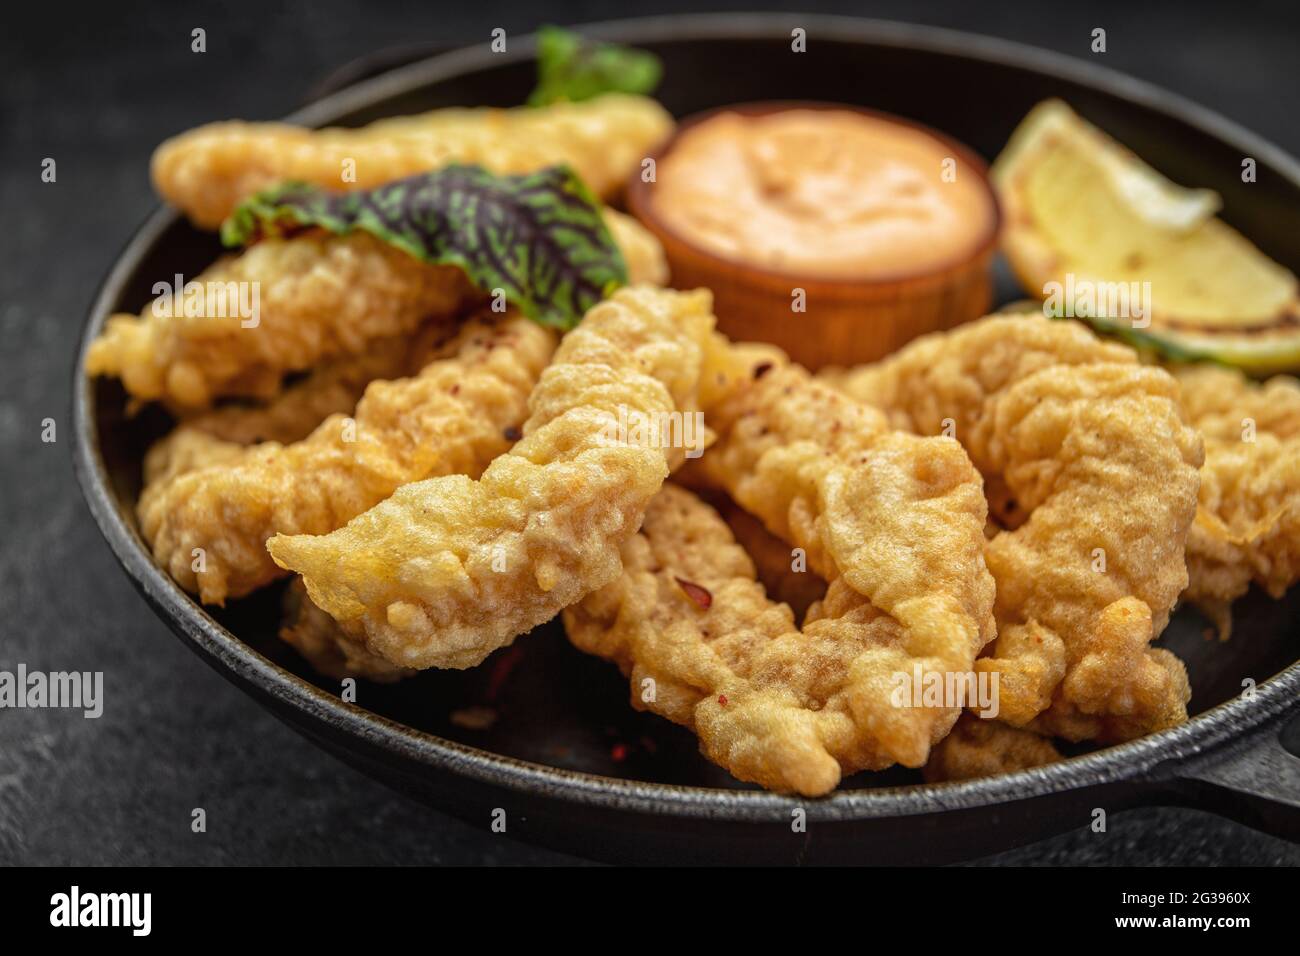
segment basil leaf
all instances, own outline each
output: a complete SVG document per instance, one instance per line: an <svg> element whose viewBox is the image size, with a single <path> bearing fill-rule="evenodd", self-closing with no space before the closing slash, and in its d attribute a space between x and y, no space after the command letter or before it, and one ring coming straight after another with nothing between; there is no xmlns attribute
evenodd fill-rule
<svg viewBox="0 0 1300 956"><path fill-rule="evenodd" d="M615 44L590 41L571 31L553 26L544 26L539 30L537 45L538 85L527 101L529 106L540 106L564 100L574 102L590 99L608 92L648 94L658 85L662 74L661 62L654 54Z"/></svg>
<svg viewBox="0 0 1300 956"><path fill-rule="evenodd" d="M562 329L573 328L588 310L628 280L626 264L602 217L600 204L568 166L554 166L521 176L497 176L475 165L452 165L366 190L333 192L305 183L286 183L262 192L241 203L222 226L221 237L226 246L243 246L264 236L284 235L315 227L342 235L363 230L427 263L459 265L484 290L502 289L506 299L538 323Z"/></svg>

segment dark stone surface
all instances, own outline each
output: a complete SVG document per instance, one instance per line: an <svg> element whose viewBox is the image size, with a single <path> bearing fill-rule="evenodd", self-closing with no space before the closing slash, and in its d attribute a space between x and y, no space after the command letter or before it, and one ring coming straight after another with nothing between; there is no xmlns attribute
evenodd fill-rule
<svg viewBox="0 0 1300 956"><path fill-rule="evenodd" d="M285 4L103 5L10 13L0 36L0 193L0 483L0 669L103 670L107 707L98 721L57 710L0 710L0 863L565 863L574 859L519 844L425 809L341 765L285 728L180 646L133 592L86 513L69 466L69 378L76 337L96 282L153 202L147 178L149 152L161 138L198 123L223 117L273 118L297 106L314 83L346 61L383 47L415 41L475 42L497 25L518 33L544 21L573 22L619 16L628 8L614 2L484 5L425 3L298 2ZM1287 3L1202 10L1184 3L1093 3L1063 12L1039 4L891 3L819 3L822 11L916 20L1009 37L1085 57L1091 28L1108 29L1107 64L1171 88L1226 114L1295 153L1300 151L1295 7ZM1300 848L1205 814L1157 808L1116 815L1107 835L1081 831L990 859L1002 864L1296 864ZM192 834L189 815L196 806L207 810L207 834ZM207 29L208 53L190 53L190 29ZM42 158L57 159L57 183L40 182ZM41 443L42 419L57 422L57 442ZM680 1L637 8L638 13L693 8ZM768 4L715 2L713 8L761 8Z"/></svg>

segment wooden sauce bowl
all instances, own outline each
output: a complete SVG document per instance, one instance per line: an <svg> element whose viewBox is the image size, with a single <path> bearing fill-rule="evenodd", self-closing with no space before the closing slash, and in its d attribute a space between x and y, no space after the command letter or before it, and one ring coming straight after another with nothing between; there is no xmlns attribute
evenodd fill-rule
<svg viewBox="0 0 1300 956"><path fill-rule="evenodd" d="M655 182L646 182L638 169L628 181L628 209L662 242L670 265L672 286L680 289L711 288L720 329L735 340L766 341L781 347L796 361L813 370L825 365L849 365L878 360L923 333L949 328L987 313L992 299L991 265L1002 215L984 163L971 149L922 125L869 109L831 102L774 101L727 106L684 119L672 137L651 154L657 170L685 131L724 112L753 116L788 110L833 110L857 113L917 130L938 142L964 173L976 173L989 201L989 219L975 232L968 254L935 268L866 279L817 277L773 269L709 251L667 225L654 205ZM795 288L805 290L806 311L796 312L791 308Z"/></svg>

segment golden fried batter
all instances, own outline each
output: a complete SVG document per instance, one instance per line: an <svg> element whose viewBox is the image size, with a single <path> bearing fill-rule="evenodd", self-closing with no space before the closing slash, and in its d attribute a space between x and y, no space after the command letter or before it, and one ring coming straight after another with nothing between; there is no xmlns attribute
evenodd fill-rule
<svg viewBox="0 0 1300 956"><path fill-rule="evenodd" d="M898 756L881 741L882 726L891 723L889 665L883 659L901 641L897 622L876 610L841 577L831 584L820 618L799 631L788 606L770 601L756 580L754 566L718 514L690 492L669 483L650 504L642 530L623 549L624 574L563 613L568 635L577 648L613 661L631 680L631 703L693 729L700 738L701 752L737 777L772 789L816 796L834 789L843 774L889 766Z"/></svg>
<svg viewBox="0 0 1300 956"><path fill-rule="evenodd" d="M1194 514L1203 452L1198 434L1182 420L1176 382L1163 370L1139 366L1132 350L1100 341L1080 324L1021 315L992 316L949 332L925 336L879 364L829 377L853 397L887 410L895 423L919 434L953 434L988 480L1006 490L998 496L1007 528L988 541L987 560L997 584L998 640L979 668L1000 673L1001 719L1075 739L1123 740L1184 721L1188 687L1183 666L1169 652L1145 647L1165 626L1174 603L1188 581L1183 549Z"/></svg>
<svg viewBox="0 0 1300 956"><path fill-rule="evenodd" d="M215 229L245 197L284 180L304 181L329 189L366 189L453 163L479 164L498 174L525 173L562 162L569 165L597 195L608 196L616 192L641 161L672 130L672 118L656 101L642 96L611 94L583 102L511 109L444 109L418 115L381 120L359 129L333 128L315 131L280 123L221 122L199 127L164 142L153 155L152 174L156 191L203 228Z"/></svg>
<svg viewBox="0 0 1300 956"><path fill-rule="evenodd" d="M1246 440L1248 431L1265 432L1283 440L1300 437L1300 380L1288 375L1279 375L1263 383L1252 381L1238 371L1209 364L1173 367L1172 371L1181 387L1180 402L1189 421L1198 428L1206 439L1235 442Z"/></svg>
<svg viewBox="0 0 1300 956"><path fill-rule="evenodd" d="M1196 519L1188 538L1187 557L1190 582L1186 596L1212 617L1223 640L1231 634L1231 603L1244 594L1253 580L1277 599L1300 578L1300 381L1281 375L1264 384L1252 383L1239 373L1211 366L1194 366L1175 370L1181 387L1181 402L1191 421L1202 432L1206 447Z"/></svg>
<svg viewBox="0 0 1300 956"><path fill-rule="evenodd" d="M243 445L272 441L288 444L306 438L328 415L351 413L363 395L366 387L374 380L398 378L418 372L423 363L418 361L420 336L399 335L381 338L369 344L362 354L337 357L314 369L301 380L286 387L264 404L243 403L231 404L184 418L178 429L193 429L223 440ZM436 320L428 326L444 337L454 335L455 327Z"/></svg>
<svg viewBox="0 0 1300 956"><path fill-rule="evenodd" d="M948 438L924 438L891 430L881 412L849 400L796 366L774 368L710 412L710 421L721 437L701 460L706 472L772 533L805 551L810 567L832 583L825 600L809 611L809 621L832 620L870 624L870 641L858 636L854 655L840 659L853 684L861 766L922 765L931 745L948 732L961 706L901 707L892 705L889 692L901 674L969 675L977 654L994 633L993 609L994 587L984 560L984 529L987 513L980 477L959 444Z"/></svg>
<svg viewBox="0 0 1300 956"><path fill-rule="evenodd" d="M644 284L666 286L669 280L669 268L665 251L657 237L632 217L607 207L603 211L604 221L621 253L627 266L629 285Z"/></svg>
<svg viewBox="0 0 1300 956"><path fill-rule="evenodd" d="M298 651L318 673L339 680L349 677L362 677L376 682L389 683L414 675L415 671L398 667L367 651L364 646L349 639L331 617L312 603L300 579L294 579L285 591L283 623L278 636Z"/></svg>
<svg viewBox="0 0 1300 956"><path fill-rule="evenodd" d="M219 438L203 430L183 427L176 430L150 448L143 459L142 468L145 489L161 487L184 473L211 466L222 466L236 462L246 457L246 448L240 444Z"/></svg>
<svg viewBox="0 0 1300 956"><path fill-rule="evenodd" d="M302 573L313 602L339 620L348 634L391 662L406 667L468 667L619 575L619 548L639 528L646 506L683 450L665 447L660 435L634 425L696 410L703 355L715 333L708 292L681 293L642 286L625 289L593 308L563 342L533 393L523 440L491 464L478 482L462 475L406 484L387 500L327 536L279 535L267 544L279 566Z"/></svg>
<svg viewBox="0 0 1300 956"><path fill-rule="evenodd" d="M264 548L273 533L327 533L388 496L403 483L435 475L477 474L510 445L527 412L527 398L555 348L555 333L521 317L492 317L470 320L444 348L448 358L428 364L415 378L372 382L352 417L331 415L304 440L286 446L272 441L230 453L228 444L206 439L220 457L216 465L180 470L168 461L176 454L169 439L150 452L146 473L167 478L147 484L137 505L142 532L158 560L186 590L198 591L203 602L220 604L270 582L281 574ZM177 435L185 451L204 443L185 427ZM195 549L203 549L202 562L196 562Z"/></svg>
<svg viewBox="0 0 1300 956"><path fill-rule="evenodd" d="M255 283L259 293L255 327L229 307L224 314L175 318L148 305L139 316L113 315L87 354L88 374L119 376L129 394L139 400L163 400L179 410L204 410L219 396L267 398L279 391L284 374L306 369L334 356L360 353L378 338L410 333L432 316L453 317L484 298L458 266L430 266L367 234L340 236L311 233L287 239L265 239L236 256L222 258L193 280L206 289L210 284Z"/></svg>
<svg viewBox="0 0 1300 956"><path fill-rule="evenodd" d="M336 357L368 354L393 337L409 336L415 329L441 319L445 323L486 299L459 267L426 264L367 234L339 236L315 232L293 237L264 239L236 256L221 259L194 279L204 289L210 284L255 283L259 290L256 326L228 306L223 315L176 317L155 313L153 303L137 315L114 315L86 356L88 374L120 376L126 389L137 401L162 400L181 413L207 409L217 397L270 398L279 392L284 374L315 367ZM668 273L664 251L655 237L629 216L605 208L603 217L628 266L630 281L664 284Z"/></svg>
<svg viewBox="0 0 1300 956"><path fill-rule="evenodd" d="M935 747L923 771L924 778L931 783L986 777L1040 766L1064 759L1050 740L1033 732L990 719L982 719L971 713L961 715L950 734Z"/></svg>
<svg viewBox="0 0 1300 956"><path fill-rule="evenodd" d="M186 417L181 427L192 427L240 445L272 440L287 444L304 438L329 415L352 412L370 381L414 375L438 354L436 349L455 333L455 327L442 318L427 321L415 335L384 336L366 344L361 353L344 355L326 361L264 403L237 403ZM631 217L606 208L604 218L624 256L632 283L667 284L668 272L665 254L658 240Z"/></svg>

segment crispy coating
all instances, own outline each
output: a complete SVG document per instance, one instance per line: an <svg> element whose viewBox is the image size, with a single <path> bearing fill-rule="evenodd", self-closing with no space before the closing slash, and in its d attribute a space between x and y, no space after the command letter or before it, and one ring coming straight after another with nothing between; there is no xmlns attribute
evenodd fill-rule
<svg viewBox="0 0 1300 956"><path fill-rule="evenodd" d="M287 445L272 441L231 452L230 446L190 429L179 430L176 443L167 439L149 453L145 472L157 478L146 486L137 505L141 529L158 562L187 590L198 591L203 602L219 604L262 586L282 574L265 550L265 541L275 533L327 533L388 496L402 484L434 475L477 474L512 443L511 434L526 418L528 396L555 348L555 333L519 316L499 317L489 314L466 323L445 348L448 358L430 363L414 378L372 382L351 418L334 414L301 441ZM211 465L181 468L172 461L178 449L195 464L193 448L205 448ZM205 570L193 571L195 548L205 551Z"/></svg>
<svg viewBox="0 0 1300 956"><path fill-rule="evenodd" d="M407 667L468 667L619 575L619 547L633 535L681 449L668 448L653 429L632 427L696 409L704 353L714 335L710 296L704 291L684 293L641 286L624 289L594 308L565 339L532 394L523 440L489 466L477 482L463 475L407 484L386 501L327 536L279 535L267 544L279 566L302 573L313 602L339 620L348 634L394 664Z"/></svg>
<svg viewBox="0 0 1300 956"><path fill-rule="evenodd" d="M242 445L219 438L203 430L181 427L150 448L143 459L142 470L146 493L150 487L159 488L183 474L210 466L223 466L237 462L246 457L246 450Z"/></svg>
<svg viewBox="0 0 1300 956"><path fill-rule="evenodd" d="M459 267L428 265L367 234L336 236L313 232L286 239L264 239L238 255L221 259L194 279L204 288L227 283L257 283L257 325L247 328L232 304L220 315L175 318L154 314L153 303L137 315L113 315L87 355L88 374L118 376L131 397L139 401L162 400L184 416L207 409L217 397L271 398L279 392L284 374L316 367L338 357L372 355L359 364L376 363L386 341L410 336L416 329L442 319L443 324L486 299ZM627 263L631 282L665 284L668 274L665 255L656 238L632 218L607 208L603 216Z"/></svg>
<svg viewBox="0 0 1300 956"><path fill-rule="evenodd" d="M931 745L948 732L961 707L898 707L889 696L901 674L970 674L977 654L993 634L993 582L985 565L983 528L988 514L980 478L959 443L947 438L924 438L891 430L881 412L847 399L794 365L771 370L709 412L720 439L701 461L711 478L778 537L805 551L809 567L831 582L825 601L809 610L809 621L834 620L844 625L868 624L869 639L860 633L848 644L856 649L840 660L852 683L859 758L853 766L923 765Z"/></svg>
<svg viewBox="0 0 1300 956"><path fill-rule="evenodd" d="M1189 690L1184 669L1169 652L1145 647L1164 627L1187 578L1183 551L1194 513L1203 452L1199 436L1181 417L1176 381L1163 370L1139 366L1131 349L1100 341L1080 324L1019 315L989 317L947 333L925 336L879 364L829 376L850 395L887 410L895 423L919 434L955 434L997 493L1006 529L991 537L986 556L997 585L998 640L979 668L1000 673L1001 719L1076 739L1123 740L1184 721Z"/></svg>
<svg viewBox="0 0 1300 956"><path fill-rule="evenodd" d="M577 648L615 662L631 681L631 704L689 727L699 736L702 753L737 777L776 790L818 796L835 788L844 774L887 766L897 758L881 741L882 725L891 723L890 686L879 660L900 642L897 623L871 606L841 578L832 583L818 620L798 630L789 606L768 600L750 559L716 511L687 490L669 483L651 504L641 531L623 549L624 574L563 613L568 635Z"/></svg>
<svg viewBox="0 0 1300 956"><path fill-rule="evenodd" d="M425 322L415 334L380 337L368 343L360 353L343 355L324 362L265 402L231 404L185 417L181 427L192 427L228 441L247 444L265 441L294 442L304 438L330 414L351 413L371 381L413 375L434 358L443 357L437 350L456 332L453 326L440 317ZM632 283L663 285L669 280L665 252L655 236L630 217L607 208L604 217L626 260Z"/></svg>
<svg viewBox="0 0 1300 956"><path fill-rule="evenodd" d="M391 683L413 675L415 671L395 666L366 650L364 646L349 639L330 616L312 603L300 579L294 579L287 588L284 596L283 622L278 636L298 651L319 674L338 680L350 677L360 677L382 683Z"/></svg>
<svg viewBox="0 0 1300 956"><path fill-rule="evenodd" d="M1300 437L1300 379L1282 374L1262 383L1253 381L1238 371L1208 364L1175 367L1171 370L1181 387L1180 401L1189 421L1209 440L1239 442L1245 438L1248 423L1257 433L1264 432L1283 440Z"/></svg>
<svg viewBox="0 0 1300 956"><path fill-rule="evenodd" d="M969 712L961 716L950 734L935 747L923 771L925 781L933 783L986 777L1046 765L1064 758L1050 740L1028 730L1017 728L996 720L980 718Z"/></svg>
<svg viewBox="0 0 1300 956"><path fill-rule="evenodd" d="M151 448L144 461L144 476L146 485L203 466L236 460L243 456L238 447L273 441L286 445L305 439L327 418L354 412L371 382L415 375L433 361L455 357L462 344L459 327L439 319L430 321L413 336L395 336L377 340L361 355L341 357L325 364L284 389L265 404L233 403L183 419L175 429Z"/></svg>
<svg viewBox="0 0 1300 956"><path fill-rule="evenodd" d="M430 317L453 318L484 297L455 266L430 266L369 235L332 236L314 232L287 239L272 238L257 243L237 256L224 257L193 280L206 289L229 283L256 283L258 301L257 325L247 328L234 307L221 314L177 318L155 313L153 303L137 315L113 315L87 355L88 374L118 376L131 397L141 400L162 400L179 410L206 410L217 397L269 398L279 390L284 374L307 369L331 357L359 353L378 338L411 333Z"/></svg>
<svg viewBox="0 0 1300 956"><path fill-rule="evenodd" d="M603 218L622 254L627 266L630 285L646 284L666 287L669 280L669 268L665 251L657 237L631 216L607 207L603 211Z"/></svg>
<svg viewBox="0 0 1300 956"><path fill-rule="evenodd" d="M492 109L444 109L417 115L382 120L358 129L333 128L315 131L280 123L221 122L202 126L162 143L153 155L152 176L157 192L202 228L215 229L244 197L284 180L304 181L329 189L365 189L453 163L480 164L499 174L525 173L559 163L569 164L595 193L606 197L616 192L640 162L672 130L673 120L659 104L647 97L611 94L580 103L560 103L540 108Z"/></svg>
<svg viewBox="0 0 1300 956"><path fill-rule="evenodd" d="M324 363L265 402L229 404L185 418L177 429L192 429L241 446L270 441L286 444L306 438L328 415L349 413L354 410L371 381L397 378L418 372L424 363L419 361L422 351L420 334L413 337L403 335L383 337L369 344L361 354L341 356ZM429 323L428 330L445 338L454 334L455 327L440 321Z"/></svg>
<svg viewBox="0 0 1300 956"><path fill-rule="evenodd" d="M1206 441L1206 460L1202 469L1198 513L1188 539L1187 558L1190 581L1186 596L1212 617L1223 640L1231 635L1231 603L1246 593L1252 580L1277 599L1300 578L1300 381L1282 375L1263 384L1253 383L1237 372L1210 366L1191 366L1174 372L1180 383L1182 405Z"/></svg>

